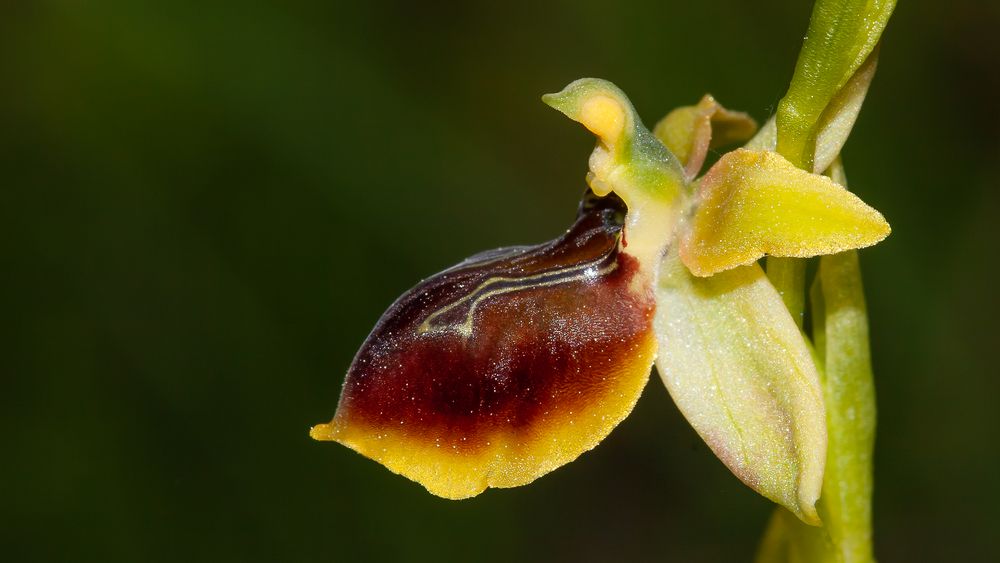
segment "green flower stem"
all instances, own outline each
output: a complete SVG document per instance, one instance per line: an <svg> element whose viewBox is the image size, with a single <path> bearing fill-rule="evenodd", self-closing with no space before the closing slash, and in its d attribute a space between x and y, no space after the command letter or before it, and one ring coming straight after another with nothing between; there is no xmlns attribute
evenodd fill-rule
<svg viewBox="0 0 1000 563"><path fill-rule="evenodd" d="M831 539L839 561L847 563L874 562L871 539L871 500L873 485L872 461L874 445L876 411L874 386L870 358L867 316L857 252L850 251L822 257L817 281L819 285L824 310L823 331L825 367L824 393L827 413L828 447L826 470L819 512Z"/></svg>
<svg viewBox="0 0 1000 563"><path fill-rule="evenodd" d="M839 561L847 563L874 562L871 535L871 501L873 486L873 458L876 418L874 379L871 367L867 312L857 251L851 251L822 257L813 293L816 315L813 330L819 352L824 360L824 394L827 412L828 450L822 502L819 509ZM831 167L831 177L841 185L848 185L839 157Z"/></svg>
<svg viewBox="0 0 1000 563"><path fill-rule="evenodd" d="M771 282L778 291L798 327L802 330L805 304L806 260L799 258L784 258L771 256L766 259L766 273Z"/></svg>
<svg viewBox="0 0 1000 563"><path fill-rule="evenodd" d="M895 0L816 0L806 35L796 66L789 90L779 103L777 114L777 151L798 167L812 171L817 134L821 118L831 101L862 65L875 47L895 6Z"/></svg>
<svg viewBox="0 0 1000 563"><path fill-rule="evenodd" d="M779 103L776 117L777 131L777 152L801 169L812 171L816 149L816 141L823 115L832 101L862 66L875 48L895 6L895 0L816 0L807 32L788 91ZM781 295L797 323L801 326L805 287L805 263L802 259L769 258L767 262L768 275Z"/></svg>
<svg viewBox="0 0 1000 563"><path fill-rule="evenodd" d="M821 257L819 272L811 290L812 330L816 362L822 379L827 420L828 448L822 495L817 508L823 523L823 528L809 527L782 508L776 509L763 538L756 559L757 563L825 562L848 563L874 563L871 528L871 501L873 486L873 459L876 413L874 382L871 366L867 315L857 251L850 251ZM847 185L839 157L831 167L830 174L840 185Z"/></svg>

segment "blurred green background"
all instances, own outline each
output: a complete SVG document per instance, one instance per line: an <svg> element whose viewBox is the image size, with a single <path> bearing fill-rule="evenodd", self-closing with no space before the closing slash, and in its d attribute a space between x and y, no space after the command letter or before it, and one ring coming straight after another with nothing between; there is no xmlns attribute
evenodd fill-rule
<svg viewBox="0 0 1000 563"><path fill-rule="evenodd" d="M811 7L803 1L622 2L528 1L467 3L195 2L79 2L17 1L0 4L0 235L2 330L0 558L9 561L749 561L771 507L730 476L685 423L655 377L632 415L596 450L526 488L492 491L464 503L441 500L343 447L308 440L307 428L332 416L345 369L373 323L396 296L422 278L482 249L548 240L571 222L593 138L538 100L581 75L610 78L627 91L647 123L709 91L725 104L765 120L785 90ZM853 189L887 216L895 231L885 243L863 252L880 408L875 505L877 552L882 561L977 561L997 558L1000 371L997 366L1000 121L1000 6L995 2L902 2L886 33L878 76L844 157Z"/></svg>

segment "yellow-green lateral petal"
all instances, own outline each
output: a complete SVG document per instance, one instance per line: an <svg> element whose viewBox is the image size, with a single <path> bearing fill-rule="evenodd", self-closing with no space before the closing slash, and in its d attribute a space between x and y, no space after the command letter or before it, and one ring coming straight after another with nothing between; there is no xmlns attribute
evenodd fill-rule
<svg viewBox="0 0 1000 563"><path fill-rule="evenodd" d="M671 111L654 126L653 133L681 162L687 164L692 154L700 143L698 142L699 138L703 138L706 149L711 136L711 128L704 108L700 105L678 107Z"/></svg>
<svg viewBox="0 0 1000 563"><path fill-rule="evenodd" d="M807 522L818 523L815 505L820 493L826 452L825 413L819 377L807 346L776 291L756 264L705 278L692 277L673 251L663 261L656 290L657 303L654 324L660 347L656 366L675 403L717 456L747 485L788 509Z"/></svg>
<svg viewBox="0 0 1000 563"><path fill-rule="evenodd" d="M745 141L751 137L756 130L756 122L746 113L728 110L719 104L710 94L706 94L697 105L681 107L673 110L657 123L653 131L654 135L685 165L685 174L688 179L694 178L702 168L708 149Z"/></svg>
<svg viewBox="0 0 1000 563"><path fill-rule="evenodd" d="M891 230L881 214L828 178L800 170L776 153L739 149L726 155L701 179L697 207L682 238L681 257L695 275L706 276L741 265L749 264L766 255L786 257L808 257L870 246L887 237Z"/></svg>
<svg viewBox="0 0 1000 563"><path fill-rule="evenodd" d="M777 132L776 119L772 115L756 133L743 147L744 149L758 151L775 151L777 139Z"/></svg>

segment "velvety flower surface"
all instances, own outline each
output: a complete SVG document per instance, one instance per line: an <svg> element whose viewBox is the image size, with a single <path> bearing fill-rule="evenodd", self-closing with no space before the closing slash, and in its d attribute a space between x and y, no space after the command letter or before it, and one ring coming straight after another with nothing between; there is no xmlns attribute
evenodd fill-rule
<svg viewBox="0 0 1000 563"><path fill-rule="evenodd" d="M478 255L425 281L404 295L385 313L351 364L334 420L311 429L314 439L339 441L446 498L465 498L489 488L522 485L578 457L605 437L633 408L654 363L678 407L721 460L744 482L808 522L818 522L815 507L821 489L826 448L825 411L819 378L810 350L778 294L755 261L764 256L816 256L872 245L889 234L883 217L829 178L800 170L772 151L768 125L747 147L726 154L699 179L709 146L747 140L757 127L746 115L725 110L711 97L671 113L651 132L644 127L623 92L605 80L581 79L543 100L597 135L587 180L592 191L566 235L540 246L503 249ZM844 142L836 127L816 148ZM842 112L857 111L847 97ZM844 123L840 113L831 122Z"/></svg>
<svg viewBox="0 0 1000 563"><path fill-rule="evenodd" d="M654 304L648 274L621 244L624 203L614 196L599 199L591 196L582 203L577 221L564 236L544 245L503 249L478 255L421 283L399 299L380 320L351 365L334 421L312 428L313 438L336 440L420 483L436 495L457 499L476 495L488 487L510 487L524 484L590 450L630 412L647 381L656 346L652 328Z"/></svg>

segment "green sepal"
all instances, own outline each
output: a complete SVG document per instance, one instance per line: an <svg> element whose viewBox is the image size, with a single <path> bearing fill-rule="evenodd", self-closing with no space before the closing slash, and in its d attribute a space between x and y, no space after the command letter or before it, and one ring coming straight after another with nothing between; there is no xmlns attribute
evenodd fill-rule
<svg viewBox="0 0 1000 563"><path fill-rule="evenodd" d="M674 250L663 259L655 292L656 304L654 327L659 344L656 368L678 407L715 454L745 483L764 496L794 512L800 519L814 525L819 523L815 507L821 488L826 452L826 425L820 381L809 347L760 267L753 264L702 278L692 275Z"/></svg>

